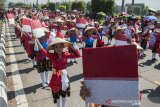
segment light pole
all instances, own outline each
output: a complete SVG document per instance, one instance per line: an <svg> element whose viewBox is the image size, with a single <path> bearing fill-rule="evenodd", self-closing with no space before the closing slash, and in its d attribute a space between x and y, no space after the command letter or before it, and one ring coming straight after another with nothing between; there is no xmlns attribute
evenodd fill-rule
<svg viewBox="0 0 160 107"><path fill-rule="evenodd" d="M133 14L134 4L134 0L132 0L131 9L132 7L132 16Z"/></svg>
<svg viewBox="0 0 160 107"><path fill-rule="evenodd" d="M124 10L124 6L125 0L122 0L122 3L121 12L125 11Z"/></svg>

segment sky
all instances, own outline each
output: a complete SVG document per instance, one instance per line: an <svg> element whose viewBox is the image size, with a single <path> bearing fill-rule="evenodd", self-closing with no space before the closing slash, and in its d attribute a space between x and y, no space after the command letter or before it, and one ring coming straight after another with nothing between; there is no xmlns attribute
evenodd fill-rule
<svg viewBox="0 0 160 107"><path fill-rule="evenodd" d="M145 3L145 5L150 7L151 8L159 9L160 11L160 0L135 0L135 3ZM9 2L14 2L21 1L19 2L28 1L30 3L31 2L35 2L38 0L6 0ZM122 0L115 0L115 2L117 5L121 5ZM44 3L48 1L48 0L39 0L39 3ZM64 0L49 0L51 2L59 2ZM131 0L125 0L125 3L130 3L133 1ZM83 0L87 2L91 0ZM65 0L68 1L69 1L69 0ZM74 0L71 0L72 1ZM98 3L98 0L97 1Z"/></svg>

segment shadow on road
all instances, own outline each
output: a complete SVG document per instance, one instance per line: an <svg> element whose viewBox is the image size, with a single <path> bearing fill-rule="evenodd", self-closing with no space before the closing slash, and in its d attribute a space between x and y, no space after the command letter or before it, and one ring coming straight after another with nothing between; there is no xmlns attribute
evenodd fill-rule
<svg viewBox="0 0 160 107"><path fill-rule="evenodd" d="M42 87L42 85L40 84L38 84L36 85L22 89L18 90L17 93L19 94L15 95L15 91L10 91L7 93L8 97L8 100L10 100L16 97L17 96L22 95L24 90L25 94L36 93L36 90Z"/></svg>
<svg viewBox="0 0 160 107"><path fill-rule="evenodd" d="M23 60L19 60L11 62L7 62L6 65L6 66L10 66L9 65L17 63L17 64L22 63L26 63L27 59L21 59Z"/></svg>
<svg viewBox="0 0 160 107"><path fill-rule="evenodd" d="M155 89L150 89L142 90L141 93L144 94L148 94L148 96L147 96L149 100L155 103L160 103L160 86L159 86L154 90Z"/></svg>
<svg viewBox="0 0 160 107"><path fill-rule="evenodd" d="M153 67L158 70L160 70L160 64L156 65Z"/></svg>
<svg viewBox="0 0 160 107"><path fill-rule="evenodd" d="M7 77L18 74L23 74L24 73L28 74L29 73L33 70L35 69L33 68L28 68L24 69L17 71L13 72L15 73L9 72L5 73L7 74Z"/></svg>
<svg viewBox="0 0 160 107"><path fill-rule="evenodd" d="M150 66L155 63L155 61L149 60L148 60L145 62L140 63L140 65L143 65Z"/></svg>
<svg viewBox="0 0 160 107"><path fill-rule="evenodd" d="M70 76L70 81L71 83L81 79L83 78L83 74L77 74L79 75L75 75L71 77Z"/></svg>

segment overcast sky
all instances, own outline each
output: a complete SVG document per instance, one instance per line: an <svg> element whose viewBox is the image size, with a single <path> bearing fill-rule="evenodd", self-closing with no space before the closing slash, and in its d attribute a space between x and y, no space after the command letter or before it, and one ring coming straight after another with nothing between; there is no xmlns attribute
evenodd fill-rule
<svg viewBox="0 0 160 107"><path fill-rule="evenodd" d="M160 0L135 0L135 3L146 3L144 4L152 8L159 9L160 11ZM23 2L25 1L28 2L26 1L31 2L35 2L38 0L6 0L9 2L18 2L16 1ZM122 0L115 0L116 4L121 5ZM65 1L65 0L49 0L51 2L56 2ZM39 3L46 3L48 0L39 0ZM131 0L125 0L125 3L130 3L133 1ZM91 0L83 0L87 2ZM66 1L70 1L69 0L66 0ZM70 0L71 1L72 1L74 0ZM98 3L98 0L97 1Z"/></svg>

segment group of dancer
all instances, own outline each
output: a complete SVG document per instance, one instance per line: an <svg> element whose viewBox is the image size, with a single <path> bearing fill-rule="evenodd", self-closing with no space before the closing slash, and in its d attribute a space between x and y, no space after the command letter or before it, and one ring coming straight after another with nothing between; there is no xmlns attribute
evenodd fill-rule
<svg viewBox="0 0 160 107"><path fill-rule="evenodd" d="M20 40L25 49L28 56L31 60L34 68L36 67L42 81L42 86L45 87L49 86L51 88L53 97L54 99L54 103L57 103L57 107L60 107L60 97L62 97L62 107L65 107L66 103L66 97L70 95L70 90L69 77L67 71L67 62L69 58L70 63L78 63L76 59L80 57L80 50L78 44L82 44L82 48L92 48L103 47L113 45L118 46L122 45L135 44L137 47L138 59L146 57L145 50L152 47L152 60L156 62L156 53L159 52L160 34L160 26L154 21L145 19L131 18L124 18L119 17L111 16L105 19L104 25L100 25L98 22L98 19L92 19L77 11L75 11L68 13L58 11L52 12L48 10L38 10L34 9L30 10L21 9L17 10L9 10L8 13L14 13L16 22L15 31L16 35ZM28 32L23 31L22 21L24 18L28 18L31 20L40 20L41 24L42 24L45 35L39 38L38 36L34 35L32 31ZM53 72L52 76L50 81L48 74L49 70Z"/></svg>

